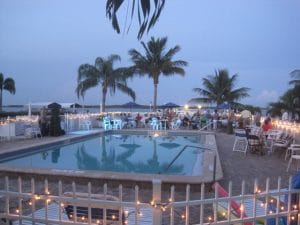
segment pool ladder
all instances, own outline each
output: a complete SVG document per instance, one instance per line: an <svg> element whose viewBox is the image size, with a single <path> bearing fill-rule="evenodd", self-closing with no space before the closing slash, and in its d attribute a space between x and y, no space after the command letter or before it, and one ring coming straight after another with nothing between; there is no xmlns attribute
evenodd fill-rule
<svg viewBox="0 0 300 225"><path fill-rule="evenodd" d="M202 150L202 152L207 151L211 151L209 152L214 153L214 157L213 170L213 183L215 182L216 174L216 155L215 151L210 148L198 146L186 145L181 149L181 150L174 158L164 170L163 172L159 172L159 174L164 173L166 173L169 169L174 163L180 155L184 152L186 148L194 148Z"/></svg>

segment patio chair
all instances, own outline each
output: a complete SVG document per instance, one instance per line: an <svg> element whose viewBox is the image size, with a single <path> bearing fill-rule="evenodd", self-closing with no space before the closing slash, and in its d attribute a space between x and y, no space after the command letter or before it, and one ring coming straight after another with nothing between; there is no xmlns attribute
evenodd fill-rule
<svg viewBox="0 0 300 225"><path fill-rule="evenodd" d="M236 129L235 132L235 139L233 147L233 151L235 151L242 152L246 154L248 146L248 143L246 130L242 129Z"/></svg>
<svg viewBox="0 0 300 225"><path fill-rule="evenodd" d="M249 134L247 137L248 145L249 150L253 153L258 153L262 155L263 153L264 155L263 148L263 143L262 139L258 136L253 134Z"/></svg>
<svg viewBox="0 0 300 225"><path fill-rule="evenodd" d="M150 126L153 130L159 130L161 127L161 122L155 117L154 117L151 119Z"/></svg>
<svg viewBox="0 0 300 225"><path fill-rule="evenodd" d="M297 162L297 168L298 170L298 166L300 158L300 146L291 146L290 148L289 146L291 156L290 157L287 168L287 172L288 172L291 166L293 160L296 160ZM285 153L288 154L288 153L289 152Z"/></svg>
<svg viewBox="0 0 300 225"><path fill-rule="evenodd" d="M120 119L114 119L113 122L112 128L115 129L122 129L122 120Z"/></svg>
<svg viewBox="0 0 300 225"><path fill-rule="evenodd" d="M171 122L171 128L174 129L179 129L181 125L182 122L181 121L179 118L176 119Z"/></svg>
<svg viewBox="0 0 300 225"><path fill-rule="evenodd" d="M293 143L294 139L295 138L291 135L289 134L286 134L282 135L279 139L275 140L272 146L271 151L273 153L275 149L282 149L287 150L289 146Z"/></svg>
<svg viewBox="0 0 300 225"><path fill-rule="evenodd" d="M294 151L300 150L300 144L291 144L289 148L288 146L287 152L286 150L285 160L287 160L287 158L292 156L293 154L294 156Z"/></svg>
<svg viewBox="0 0 300 225"><path fill-rule="evenodd" d="M103 117L103 126L104 130L112 129L111 121L110 121L109 117Z"/></svg>
<svg viewBox="0 0 300 225"><path fill-rule="evenodd" d="M70 201L64 202L64 208L69 220L74 221L74 216L76 216L78 221L82 222L83 218L86 220L89 218L89 205L90 207L90 215L92 223L101 224L104 219L106 219L106 225L118 225L120 224L125 225L125 216L122 208L114 204L110 204L106 202L115 202L120 200L116 197L111 195L105 194L107 195L101 194L92 194L88 195L88 193L75 192L75 196L73 192L66 192L62 195L65 197L69 197ZM82 201L87 199L96 200L102 200L106 203L103 203L103 207L98 207L92 206L91 208L91 203L88 201ZM106 218L102 217L106 214ZM76 206L76 211L75 209Z"/></svg>

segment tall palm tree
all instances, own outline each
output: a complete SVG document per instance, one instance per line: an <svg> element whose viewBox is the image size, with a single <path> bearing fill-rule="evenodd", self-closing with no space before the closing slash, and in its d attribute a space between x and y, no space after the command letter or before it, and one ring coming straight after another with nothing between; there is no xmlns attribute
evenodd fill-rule
<svg viewBox="0 0 300 225"><path fill-rule="evenodd" d="M124 93L128 95L135 101L135 97L136 97L135 93L131 88L127 86L126 80L133 74L130 68L121 67L114 69L113 65L115 61L120 61L121 59L119 55L112 54L107 58L98 57L95 61L95 65L85 64L79 66L78 73L76 92L78 97L80 96L84 97L85 92L89 89L96 86L101 85L102 89L102 112L105 112L106 99L107 91L109 90L111 95L115 93L116 89L117 89Z"/></svg>
<svg viewBox="0 0 300 225"><path fill-rule="evenodd" d="M134 16L138 15L139 28L138 35L138 39L141 39L145 31L149 31L155 24L157 22L160 15L165 4L165 0L127 0L127 12L126 17L124 23L126 28L127 24L127 20L128 12L130 12L131 16L131 22ZM118 10L119 10L124 2L124 0L106 0L106 14L109 19L112 23L113 28L118 33L120 33L120 29L118 20L117 15ZM129 30L131 23L129 21L127 30ZM133 12L137 11L137 13ZM131 9L131 13L130 10L128 10Z"/></svg>
<svg viewBox="0 0 300 225"><path fill-rule="evenodd" d="M12 94L15 94L16 91L15 86L15 82L12 78L8 77L9 78L4 79L4 76L1 72L0 75L0 111L2 111L2 96L3 90L6 90Z"/></svg>
<svg viewBox="0 0 300 225"><path fill-rule="evenodd" d="M248 92L250 89L246 87L238 88L239 89L234 89L237 79L238 75L236 74L230 76L226 69L220 69L222 70L215 71L215 75L208 75L207 77L202 79L202 83L205 88L194 88L193 90L201 96L203 97L198 98L194 98L193 101L216 103L218 105L224 102L233 103L238 100L245 97L249 96Z"/></svg>
<svg viewBox="0 0 300 225"><path fill-rule="evenodd" d="M172 61L173 56L180 51L180 47L177 45L165 52L166 45L167 41L167 37L154 39L156 38L151 37L150 41L148 41L146 45L143 41L141 43L145 51L145 55L134 49L129 50L129 54L134 64L133 68L136 73L142 76L148 75L148 77L153 79L154 87L154 99L153 110L156 111L157 103L157 89L159 81L159 76L162 74L166 76L172 76L176 74L183 76L185 75L185 70L181 67L187 66L187 62L180 60Z"/></svg>

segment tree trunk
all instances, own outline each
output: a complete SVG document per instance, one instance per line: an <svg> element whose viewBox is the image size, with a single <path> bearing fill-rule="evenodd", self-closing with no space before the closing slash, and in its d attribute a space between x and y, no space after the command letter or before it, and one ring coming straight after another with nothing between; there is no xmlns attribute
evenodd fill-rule
<svg viewBox="0 0 300 225"><path fill-rule="evenodd" d="M153 108L153 112L156 112L157 106L157 88L158 84L156 82L154 85L154 99Z"/></svg>
<svg viewBox="0 0 300 225"><path fill-rule="evenodd" d="M0 89L0 113L2 110L2 89Z"/></svg>
<svg viewBox="0 0 300 225"><path fill-rule="evenodd" d="M105 112L106 104L105 106L106 102L106 95L107 91L104 87L102 90L102 112Z"/></svg>

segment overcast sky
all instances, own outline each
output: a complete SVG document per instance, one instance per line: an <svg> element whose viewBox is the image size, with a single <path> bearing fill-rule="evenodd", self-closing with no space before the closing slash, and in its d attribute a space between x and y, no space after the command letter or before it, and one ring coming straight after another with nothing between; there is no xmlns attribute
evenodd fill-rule
<svg viewBox="0 0 300 225"><path fill-rule="evenodd" d="M181 59L189 62L185 77L177 76L170 78L161 77L158 89L158 104L163 104L169 101L184 105L188 100L198 96L191 90L196 87L202 87L201 78L214 73L216 69L227 69L231 75L237 73L238 77L237 87L247 86L251 88L250 97L242 100L242 103L264 106L269 102L274 101L288 89L289 73L296 68L300 69L300 0L226 0L222 1L216 0L168 0L160 18L154 29L144 36L142 40L146 42L152 37L168 37L167 47L171 48L178 44L182 49L173 59ZM119 54L123 61L114 65L117 67L130 65L128 49L135 48L142 52L141 44L137 39L137 20L132 21L131 29L128 34L118 34L114 31L105 15L105 0L0 0L0 71L7 77L12 77L16 83L16 95L11 95L5 91L3 97L3 104L25 104L29 102L53 101L62 102L83 102L77 99L75 92L78 66L85 63L93 64L97 56L106 57L111 54ZM153 99L153 80L137 77L128 83L136 91L137 97L136 102L140 104L149 104ZM84 102L88 104L99 104L101 94L100 87L88 90ZM120 92L116 92L114 96L108 96L107 104L121 104L132 99ZM121 18L121 28L123 29L125 20Z"/></svg>

